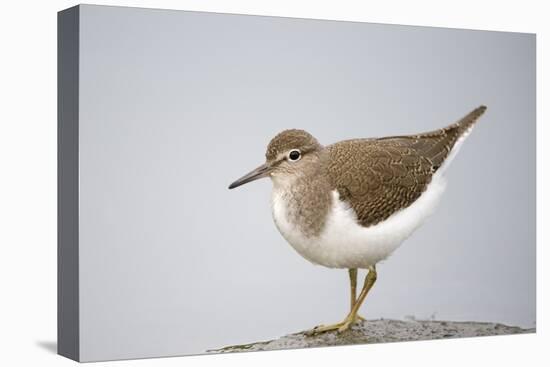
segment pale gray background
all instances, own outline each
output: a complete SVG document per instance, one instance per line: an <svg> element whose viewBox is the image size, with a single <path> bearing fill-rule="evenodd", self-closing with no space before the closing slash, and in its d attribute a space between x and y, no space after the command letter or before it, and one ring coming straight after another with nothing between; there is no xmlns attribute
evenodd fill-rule
<svg viewBox="0 0 550 367"><path fill-rule="evenodd" d="M482 103L489 108L448 171L449 186L436 215L379 268L379 280L361 312L368 318L402 318L410 314L418 318L492 321L527 327L535 326L535 35L476 31L109 7L81 6L80 43L80 323L81 360L88 360L202 353L205 349L266 339L309 328L321 322L337 322L346 314L348 306L347 272L312 265L295 253L279 234L272 221L269 205L271 185L267 179L229 192L227 184L262 162L265 148L272 136L284 128L305 128L326 144L349 138L413 133L446 126Z"/></svg>

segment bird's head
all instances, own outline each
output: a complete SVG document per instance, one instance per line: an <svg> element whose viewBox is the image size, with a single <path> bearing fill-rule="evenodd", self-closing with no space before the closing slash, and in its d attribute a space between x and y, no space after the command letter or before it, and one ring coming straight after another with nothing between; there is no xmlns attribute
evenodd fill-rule
<svg viewBox="0 0 550 367"><path fill-rule="evenodd" d="M266 162L234 182L228 188L232 189L252 181L265 177L271 177L275 184L279 183L283 184L291 181L315 165L319 160L323 146L310 134L303 130L292 129L283 131L277 135L270 141L265 154Z"/></svg>

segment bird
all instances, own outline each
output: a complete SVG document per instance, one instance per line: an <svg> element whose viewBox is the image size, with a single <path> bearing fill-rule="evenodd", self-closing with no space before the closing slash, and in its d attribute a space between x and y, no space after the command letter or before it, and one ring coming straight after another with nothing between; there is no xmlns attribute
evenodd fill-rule
<svg viewBox="0 0 550 367"><path fill-rule="evenodd" d="M378 277L376 265L387 258L417 229L432 215L446 188L445 172L487 106L481 105L453 124L437 130L411 135L349 139L323 147L311 133L298 129L284 130L271 139L265 152L265 163L230 184L229 190L267 176L272 180L271 209L275 225L286 241L303 257L313 264L336 269L347 269L350 283L350 308L343 321L333 324L319 325L308 331L308 335L332 331L343 332L364 319L357 313ZM361 291L357 296L357 270L367 270Z"/></svg>

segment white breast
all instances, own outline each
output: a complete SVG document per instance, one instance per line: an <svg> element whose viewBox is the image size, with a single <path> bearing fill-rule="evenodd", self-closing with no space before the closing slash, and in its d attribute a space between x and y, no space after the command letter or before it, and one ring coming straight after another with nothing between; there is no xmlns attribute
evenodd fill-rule
<svg viewBox="0 0 550 367"><path fill-rule="evenodd" d="M332 204L326 223L320 235L312 237L307 237L292 223L288 219L288 202L285 198L285 190L275 186L272 195L272 209L275 222L279 230L283 236L299 254L313 263L332 268L367 268L386 258L432 214L445 189L445 180L439 170L433 177L425 192L410 206L397 212L384 221L366 228L358 224L356 215L351 207L339 199L339 195L336 190L332 192Z"/></svg>

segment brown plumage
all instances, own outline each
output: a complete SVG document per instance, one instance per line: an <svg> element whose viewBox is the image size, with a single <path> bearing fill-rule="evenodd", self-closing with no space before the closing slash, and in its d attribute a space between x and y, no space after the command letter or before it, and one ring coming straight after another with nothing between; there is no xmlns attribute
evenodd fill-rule
<svg viewBox="0 0 550 367"><path fill-rule="evenodd" d="M275 136L270 142L266 151L266 163L229 186L233 188L255 179L268 176L272 178L276 187L284 187L290 220L298 225L306 235L318 235L324 226L331 204L331 192L336 189L339 194L339 198L349 204L355 212L360 225L368 227L383 221L398 211L407 207L417 200L426 189L432 178L448 157L458 140L467 133L477 120L486 110L486 106L480 106L455 123L444 128L426 133L412 135L346 140L324 147L308 132L296 129L286 130ZM290 152L298 150L300 155L297 160L291 159Z"/></svg>
<svg viewBox="0 0 550 367"><path fill-rule="evenodd" d="M359 222L364 226L370 226L386 219L395 212L412 204L422 193L430 182L433 174L439 169L460 137L466 133L486 110L486 106L480 106L457 122L445 128L421 134L370 139L356 139L339 142L327 147L329 154L326 171L332 184L338 190L341 199L347 201L356 212Z"/></svg>

